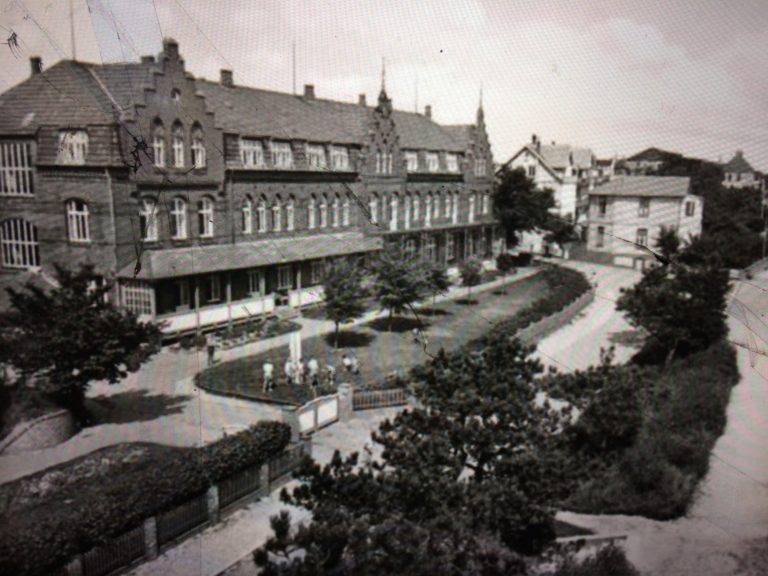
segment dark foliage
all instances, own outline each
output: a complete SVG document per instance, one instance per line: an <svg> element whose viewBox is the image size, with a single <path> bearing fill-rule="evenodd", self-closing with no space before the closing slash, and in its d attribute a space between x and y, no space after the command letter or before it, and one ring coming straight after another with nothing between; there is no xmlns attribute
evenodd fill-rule
<svg viewBox="0 0 768 576"><path fill-rule="evenodd" d="M363 286L363 270L353 261L344 260L329 266L326 271L323 282L324 296L324 306L327 318L335 323L335 346L338 347L339 329L340 324L349 322L365 314L367 292Z"/></svg>
<svg viewBox="0 0 768 576"><path fill-rule="evenodd" d="M588 557L580 562L570 557L563 564L559 566L553 576L639 576L639 573L629 562L621 549L615 546L607 546L602 548L593 556Z"/></svg>
<svg viewBox="0 0 768 576"><path fill-rule="evenodd" d="M519 239L518 235L523 232L528 232L539 229L545 229L550 220L550 210L555 207L552 189L538 190L532 180L528 178L522 168L512 170L508 167L504 167L497 175L493 197L494 213L504 227L508 246L515 246Z"/></svg>

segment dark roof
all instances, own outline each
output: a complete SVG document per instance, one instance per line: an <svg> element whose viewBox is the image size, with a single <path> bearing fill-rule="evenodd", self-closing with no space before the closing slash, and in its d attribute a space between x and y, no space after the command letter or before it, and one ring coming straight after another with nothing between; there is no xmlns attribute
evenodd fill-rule
<svg viewBox="0 0 768 576"><path fill-rule="evenodd" d="M626 196L660 197L683 197L689 194L690 177L666 176L615 176L605 183L594 188L588 194L593 195Z"/></svg>
<svg viewBox="0 0 768 576"><path fill-rule="evenodd" d="M273 239L242 243L144 251L141 258L141 270L134 277L135 261L126 266L118 273L118 277L151 280L285 263L338 255L359 253L377 250L382 247L382 239L377 236L367 236L361 232L345 232L332 234L318 234L310 236Z"/></svg>
<svg viewBox="0 0 768 576"><path fill-rule="evenodd" d="M732 159L722 167L724 172L737 173L753 173L755 171L743 155L743 151L738 150Z"/></svg>
<svg viewBox="0 0 768 576"><path fill-rule="evenodd" d="M633 155L626 159L628 161L649 161L653 162L666 160L673 157L680 157L681 154L660 149L659 148L651 147Z"/></svg>

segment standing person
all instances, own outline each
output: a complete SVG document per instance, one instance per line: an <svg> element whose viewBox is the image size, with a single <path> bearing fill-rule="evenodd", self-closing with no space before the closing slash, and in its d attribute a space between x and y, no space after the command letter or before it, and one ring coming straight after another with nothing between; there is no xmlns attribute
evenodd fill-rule
<svg viewBox="0 0 768 576"><path fill-rule="evenodd" d="M315 357L311 357L307 364L308 372L309 374L310 384L315 390L319 385L319 364Z"/></svg>
<svg viewBox="0 0 768 576"><path fill-rule="evenodd" d="M295 370L296 381L297 385L304 385L305 369L305 365L302 359L299 357L296 363Z"/></svg>
<svg viewBox="0 0 768 576"><path fill-rule="evenodd" d="M350 369L352 373L352 374L357 375L359 374L359 363L358 359L356 355L352 354L350 360Z"/></svg>
<svg viewBox="0 0 768 576"><path fill-rule="evenodd" d="M326 372L329 386L334 386L335 382L335 379L336 371L334 366L330 364L327 364L326 368Z"/></svg>
<svg viewBox="0 0 768 576"><path fill-rule="evenodd" d="M287 381L289 385L294 382L294 367L292 362L290 358L288 358L285 363L284 367L284 371Z"/></svg>
<svg viewBox="0 0 768 576"><path fill-rule="evenodd" d="M351 360L349 356L345 353L342 357L342 363L344 367L348 373L351 371Z"/></svg>
<svg viewBox="0 0 768 576"><path fill-rule="evenodd" d="M208 359L208 366L212 366L215 362L215 350L216 348L214 339L212 335L208 334L206 337L206 343Z"/></svg>
<svg viewBox="0 0 768 576"><path fill-rule="evenodd" d="M266 392L270 392L274 387L274 367L272 363L267 359L263 364L263 376L264 380L263 385L263 390Z"/></svg>

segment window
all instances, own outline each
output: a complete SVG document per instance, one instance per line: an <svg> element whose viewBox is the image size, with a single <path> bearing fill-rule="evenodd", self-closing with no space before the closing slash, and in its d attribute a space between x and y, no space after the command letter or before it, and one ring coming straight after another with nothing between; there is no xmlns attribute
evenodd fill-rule
<svg viewBox="0 0 768 576"><path fill-rule="evenodd" d="M419 195L414 195L413 202L413 218L414 222L418 222L421 216L420 211L421 213L421 200Z"/></svg>
<svg viewBox="0 0 768 576"><path fill-rule="evenodd" d="M148 283L141 281L128 281L126 280L121 282L120 286L122 298L121 298L123 306L138 316L147 315L153 315L153 289Z"/></svg>
<svg viewBox="0 0 768 576"><path fill-rule="evenodd" d="M278 267L278 289L292 289L292 269L291 265L287 265Z"/></svg>
<svg viewBox="0 0 768 576"><path fill-rule="evenodd" d="M278 196L272 206L272 214L273 232L280 232L282 228L282 209L281 200Z"/></svg>
<svg viewBox="0 0 768 576"><path fill-rule="evenodd" d="M450 154L446 154L446 167L448 172L455 173L459 171L458 158L457 154L452 154L448 153Z"/></svg>
<svg viewBox="0 0 768 576"><path fill-rule="evenodd" d="M25 142L7 142L0 142L0 195L33 195L33 168L31 143Z"/></svg>
<svg viewBox="0 0 768 576"><path fill-rule="evenodd" d="M527 174L529 178L535 178L536 174L537 168L535 164L534 164L527 166Z"/></svg>
<svg viewBox="0 0 768 576"><path fill-rule="evenodd" d="M340 221L341 201L339 196L337 195L333 199L332 214L332 227L336 228L340 225Z"/></svg>
<svg viewBox="0 0 768 576"><path fill-rule="evenodd" d="M397 196L393 195L390 201L390 230L397 230L398 208L398 200Z"/></svg>
<svg viewBox="0 0 768 576"><path fill-rule="evenodd" d="M437 241L435 236L429 236L426 241L425 248L425 257L430 261L436 261L438 256L437 247Z"/></svg>
<svg viewBox="0 0 768 576"><path fill-rule="evenodd" d="M39 246L37 229L32 223L19 218L4 221L0 230L0 245L2 249L2 266L9 268L21 268L19 269L38 267L40 263Z"/></svg>
<svg viewBox="0 0 768 576"><path fill-rule="evenodd" d="M410 257L414 256L417 250L416 245L416 240L413 238L407 238L405 241L404 250L405 254Z"/></svg>
<svg viewBox="0 0 768 576"><path fill-rule="evenodd" d="M68 235L70 241L75 242L90 242L89 221L89 210L87 205L84 201L76 199L70 199L66 204Z"/></svg>
<svg viewBox="0 0 768 576"><path fill-rule="evenodd" d="M198 232L201 237L213 237L214 233L214 205L213 200L208 197L205 197L198 202Z"/></svg>
<svg viewBox="0 0 768 576"><path fill-rule="evenodd" d="M486 176L487 168L486 159L483 157L479 157L475 159L475 175L479 177Z"/></svg>
<svg viewBox="0 0 768 576"><path fill-rule="evenodd" d="M460 195L458 192L455 192L453 197L452 208L452 220L453 224L458 224L459 209Z"/></svg>
<svg viewBox="0 0 768 576"><path fill-rule="evenodd" d="M202 128L198 125L194 125L192 132L191 157L193 167L197 169L205 168L206 164L206 152L205 148Z"/></svg>
<svg viewBox="0 0 768 576"><path fill-rule="evenodd" d="M295 199L291 196L288 201L286 205L286 231L293 231L295 227Z"/></svg>
<svg viewBox="0 0 768 576"><path fill-rule="evenodd" d="M271 142L271 152L273 165L275 168L288 169L293 168L293 157L290 143L286 142Z"/></svg>
<svg viewBox="0 0 768 576"><path fill-rule="evenodd" d="M407 151L404 153L406 161L406 168L408 172L418 172L418 153L415 151Z"/></svg>
<svg viewBox="0 0 768 576"><path fill-rule="evenodd" d="M243 166L250 168L263 168L265 165L263 145L260 141L253 139L242 139L240 142L240 148Z"/></svg>
<svg viewBox="0 0 768 576"><path fill-rule="evenodd" d="M245 234L252 234L253 230L253 205L252 201L250 197L246 197L243 202L241 210L242 220L242 232Z"/></svg>
<svg viewBox="0 0 768 576"><path fill-rule="evenodd" d="M427 194L425 201L425 205L424 216L425 214L424 223L425 227L431 226L432 210L432 198L431 194Z"/></svg>
<svg viewBox="0 0 768 576"><path fill-rule="evenodd" d="M173 199L171 207L169 223L170 225L170 232L173 239L185 239L187 236L187 222L186 201L182 198L177 197Z"/></svg>
<svg viewBox="0 0 768 576"><path fill-rule="evenodd" d="M450 218L452 213L452 195L449 191L445 196L444 201L444 218Z"/></svg>
<svg viewBox="0 0 768 576"><path fill-rule="evenodd" d="M472 223L475 219L476 197L476 193L472 193L469 197L468 221Z"/></svg>
<svg viewBox="0 0 768 576"><path fill-rule="evenodd" d="M310 279L310 283L314 285L320 284L323 280L324 270L324 266L325 262L322 260L314 260L311 262Z"/></svg>
<svg viewBox="0 0 768 576"><path fill-rule="evenodd" d="M639 200L638 217L648 217L650 209L650 198L642 198Z"/></svg>
<svg viewBox="0 0 768 576"><path fill-rule="evenodd" d="M641 246L647 246L648 236L648 230L644 228L640 228L637 230L636 243Z"/></svg>
<svg viewBox="0 0 768 576"><path fill-rule="evenodd" d="M205 277L204 290L204 294L206 302L217 302L221 300L221 288L220 275L215 274Z"/></svg>
<svg viewBox="0 0 768 576"><path fill-rule="evenodd" d="M412 209L412 199L409 194L405 196L404 205L404 225L405 229L409 229L410 225Z"/></svg>
<svg viewBox="0 0 768 576"><path fill-rule="evenodd" d="M453 260L455 256L455 239L453 233L447 233L446 236L446 247L445 245L446 253L446 259L449 261Z"/></svg>
<svg viewBox="0 0 768 576"><path fill-rule="evenodd" d="M373 194L369 201L369 207L370 219L373 224L378 223L378 213L379 199L377 195Z"/></svg>
<svg viewBox="0 0 768 576"><path fill-rule="evenodd" d="M177 121L173 126L172 133L172 142L173 166L177 168L184 168L184 134L183 127L180 122Z"/></svg>
<svg viewBox="0 0 768 576"><path fill-rule="evenodd" d="M322 145L312 145L308 144L306 148L308 167L313 170L323 170L327 168L325 150Z"/></svg>
<svg viewBox="0 0 768 576"><path fill-rule="evenodd" d="M482 198L482 213L485 214L489 214L490 212L490 194L486 192L487 193L483 193Z"/></svg>
<svg viewBox="0 0 768 576"><path fill-rule="evenodd" d="M63 164L76 165L80 165L85 164L88 150L88 133L84 130L62 130L59 134L58 162Z"/></svg>
<svg viewBox="0 0 768 576"><path fill-rule="evenodd" d="M598 198L598 211L600 216L605 216L607 211L607 207L608 199L606 196L601 196L599 197Z"/></svg>
<svg viewBox="0 0 768 576"><path fill-rule="evenodd" d="M695 212L695 202L691 201L686 201L685 206L685 215L686 217L690 217L694 216Z"/></svg>
<svg viewBox="0 0 768 576"><path fill-rule="evenodd" d="M175 88L174 88L171 93L171 97L173 102L178 103L181 101L181 93L179 89Z"/></svg>
<svg viewBox="0 0 768 576"><path fill-rule="evenodd" d="M348 150L346 147L338 146L331 146L331 152L332 166L333 170L350 170Z"/></svg>
<svg viewBox="0 0 768 576"><path fill-rule="evenodd" d="M261 270L257 269L249 269L248 272L249 294L259 296L263 295L262 289L263 279L263 274Z"/></svg>
<svg viewBox="0 0 768 576"><path fill-rule="evenodd" d="M316 199L314 195L311 195L308 202L308 228L313 230L316 226Z"/></svg>
<svg viewBox="0 0 768 576"><path fill-rule="evenodd" d="M382 174L392 174L392 155L391 151L380 151L376 153L376 172Z"/></svg>
<svg viewBox="0 0 768 576"><path fill-rule="evenodd" d="M321 198L320 209L320 227L324 228L328 226L328 203L327 198L324 194Z"/></svg>
<svg viewBox="0 0 768 576"><path fill-rule="evenodd" d="M154 165L159 168L163 168L166 166L165 151L165 131L161 121L156 119L153 131L153 137L152 144Z"/></svg>
<svg viewBox="0 0 768 576"><path fill-rule="evenodd" d="M429 172L439 172L439 159L437 153L427 153L426 158L427 168Z"/></svg>
<svg viewBox="0 0 768 576"><path fill-rule="evenodd" d="M438 191L438 193L435 193L434 197L433 212L433 217L437 220L440 216L440 209L441 195Z"/></svg>
<svg viewBox="0 0 768 576"><path fill-rule="evenodd" d="M597 229L597 233L596 246L598 247L602 247L604 246L605 238L605 228L601 226L600 225Z"/></svg>
<svg viewBox="0 0 768 576"><path fill-rule="evenodd" d="M186 279L181 279L174 282L175 294L174 292L175 308L178 309L184 309L189 308L190 302L190 298L189 281Z"/></svg>
<svg viewBox="0 0 768 576"><path fill-rule="evenodd" d="M267 217L266 210L267 206L266 199L262 196L259 200L257 208L257 229L259 233L265 233L267 230Z"/></svg>
<svg viewBox="0 0 768 576"><path fill-rule="evenodd" d="M139 212L140 234L143 241L156 241L158 238L158 232L156 208L156 204L154 200L150 199L144 199L141 204Z"/></svg>
<svg viewBox="0 0 768 576"><path fill-rule="evenodd" d="M349 196L346 196L343 202L342 209L342 226L350 226L350 220L351 204Z"/></svg>

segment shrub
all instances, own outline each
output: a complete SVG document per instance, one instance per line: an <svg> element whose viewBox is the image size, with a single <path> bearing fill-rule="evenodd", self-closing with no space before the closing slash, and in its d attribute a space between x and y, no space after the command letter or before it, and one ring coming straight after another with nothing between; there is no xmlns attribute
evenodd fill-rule
<svg viewBox="0 0 768 576"><path fill-rule="evenodd" d="M639 573L627 559L623 550L613 545L610 545L600 549L594 556L589 557L578 563L571 557L555 572L554 576L639 576Z"/></svg>

